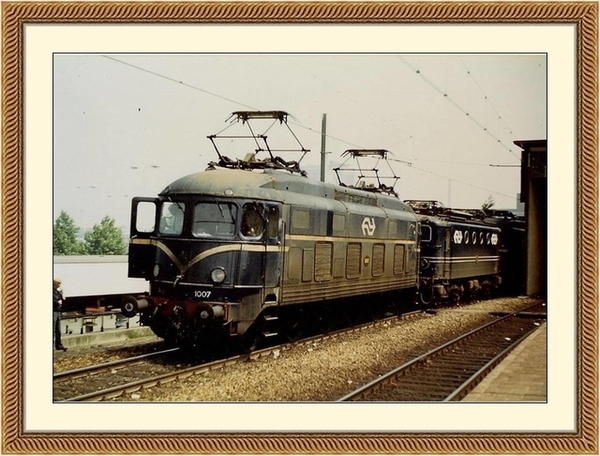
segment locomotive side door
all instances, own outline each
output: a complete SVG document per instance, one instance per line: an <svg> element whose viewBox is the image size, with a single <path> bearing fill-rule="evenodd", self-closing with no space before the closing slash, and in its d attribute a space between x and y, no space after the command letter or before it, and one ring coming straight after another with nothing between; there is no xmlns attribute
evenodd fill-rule
<svg viewBox="0 0 600 456"><path fill-rule="evenodd" d="M452 270L451 272L452 262L451 264L452 258L452 231L450 227L445 230L444 249L444 260L443 277L447 279L451 279Z"/></svg>
<svg viewBox="0 0 600 456"><path fill-rule="evenodd" d="M263 239L265 247L264 262L264 283L265 287L276 287L280 286L283 256L282 255L283 235L280 222L281 216L281 206L274 204L265 204L265 235Z"/></svg>
<svg viewBox="0 0 600 456"><path fill-rule="evenodd" d="M128 277L133 278L143 278L149 280L152 276L152 268L154 264L155 256L155 249L151 244L151 239L155 234L157 226L158 208L159 202L157 198L140 197L136 197L132 199L130 226L130 237L128 251Z"/></svg>
<svg viewBox="0 0 600 456"><path fill-rule="evenodd" d="M243 205L241 225L241 238L248 243L246 248L242 250L242 256L240 260L240 282L247 285L260 286L263 290L263 298L268 294L273 293L267 288L273 288L279 286L281 274L281 254L282 246L280 240L280 217L281 207L275 203L250 202Z"/></svg>

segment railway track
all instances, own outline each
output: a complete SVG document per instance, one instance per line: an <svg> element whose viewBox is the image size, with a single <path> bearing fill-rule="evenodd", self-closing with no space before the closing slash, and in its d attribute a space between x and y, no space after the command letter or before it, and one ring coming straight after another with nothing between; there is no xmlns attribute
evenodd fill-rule
<svg viewBox="0 0 600 456"><path fill-rule="evenodd" d="M227 358L182 368L180 364L167 358L178 352L177 348L152 353L59 373L54 375L54 401L63 402L94 401L110 400L127 393L134 393L140 389L153 387L238 363L273 355L299 345L308 345L360 331L376 326L385 325L394 320L410 321L421 317L426 318L425 314L419 310L348 328L304 339L299 341L282 344ZM157 359L164 362L156 362Z"/></svg>
<svg viewBox="0 0 600 456"><path fill-rule="evenodd" d="M269 347L249 353L205 363L196 360L180 357L175 349L153 353L150 358L144 355L95 366L56 374L54 380L54 400L64 402L89 401L124 400L123 396L130 394L134 400L137 393L144 389L151 388L179 380L183 380L195 375L217 370L228 366L269 357L278 358L282 352L301 346L321 345L321 342L348 334L357 333L372 327L405 324L421 319L430 319L433 314L445 309L419 310L348 328L308 338L295 342L289 342ZM456 311L467 311L463 308ZM524 309L531 313L532 309Z"/></svg>
<svg viewBox="0 0 600 456"><path fill-rule="evenodd" d="M458 337L410 361L339 399L338 402L353 401L409 401L413 402L436 401L458 401L467 395L499 362L546 318L544 305L537 304L520 311L503 315L496 320Z"/></svg>
<svg viewBox="0 0 600 456"><path fill-rule="evenodd" d="M145 377L158 375L161 370L169 369L168 365L162 365L157 361L164 360L181 350L174 348L117 360L53 374L54 401L79 401L93 399L97 395L110 396L111 385L118 385L117 388Z"/></svg>

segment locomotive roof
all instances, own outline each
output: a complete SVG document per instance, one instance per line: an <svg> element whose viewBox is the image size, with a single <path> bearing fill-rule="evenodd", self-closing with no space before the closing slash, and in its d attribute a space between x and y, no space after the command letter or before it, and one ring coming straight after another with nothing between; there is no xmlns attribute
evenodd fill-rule
<svg viewBox="0 0 600 456"><path fill-rule="evenodd" d="M244 170L215 168L185 176L169 184L158 196L166 196L200 194L224 197L233 197L275 201L309 205L315 204L319 199L321 204L330 205L337 201L347 204L358 204L364 206L378 207L409 212L413 212L411 208L396 197L366 192L353 188L317 181L286 172L276 170L252 171ZM332 202L325 203L324 199Z"/></svg>
<svg viewBox="0 0 600 456"><path fill-rule="evenodd" d="M486 223L485 221L477 219L466 219L462 217L427 215L417 213L417 218L423 223L427 223L431 225L444 226L450 226L483 227L490 229L495 229L500 230L495 223Z"/></svg>

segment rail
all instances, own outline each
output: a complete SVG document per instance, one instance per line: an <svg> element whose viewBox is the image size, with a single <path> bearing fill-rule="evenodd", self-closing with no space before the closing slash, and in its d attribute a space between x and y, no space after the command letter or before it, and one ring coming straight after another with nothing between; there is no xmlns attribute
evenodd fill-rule
<svg viewBox="0 0 600 456"><path fill-rule="evenodd" d="M60 379L60 374L55 375L55 400L62 402L88 402L108 400L116 398L126 393L132 393L143 388L147 388L181 379L185 379L191 376L243 362L273 355L277 352L289 350L294 346L309 345L317 342L335 338L342 335L362 331L371 327L384 325L391 320L400 319L411 319L425 314L420 311L412 311L401 315L387 318L372 322L311 337L294 342L290 342L222 359L183 368L175 366L165 367L162 372L152 375L149 368L140 373L140 369L130 375L126 373L118 376L123 377L138 377L125 383L114 379L98 379L94 382L86 382L86 390L68 395L64 390L68 388L57 389L57 383ZM81 369L80 376L87 375L86 371L95 372L110 370L133 363L146 361L143 359L128 358L124 360ZM62 374L65 378L77 376L77 370ZM88 390L93 387L93 383L99 386L93 391ZM106 388L107 383L115 385ZM166 351L158 353L166 355Z"/></svg>
<svg viewBox="0 0 600 456"><path fill-rule="evenodd" d="M336 402L389 400L402 401L456 401L464 397L486 374L539 325L528 311L537 306L537 304L521 311L526 314L523 319L520 312L514 312L473 330L421 355L342 397ZM522 322L518 326L509 323L518 319ZM540 314L534 314L539 318L546 318Z"/></svg>
<svg viewBox="0 0 600 456"><path fill-rule="evenodd" d="M131 363L174 352L181 350L178 347L169 349L117 360L71 370L55 373L53 376L54 380L64 380L70 378L74 378L87 375L105 370L123 366Z"/></svg>

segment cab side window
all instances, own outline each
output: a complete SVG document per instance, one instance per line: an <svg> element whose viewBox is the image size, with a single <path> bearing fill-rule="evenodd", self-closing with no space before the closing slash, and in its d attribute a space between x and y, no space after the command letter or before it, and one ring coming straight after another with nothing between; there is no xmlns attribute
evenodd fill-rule
<svg viewBox="0 0 600 456"><path fill-rule="evenodd" d="M278 237L279 225L279 211L277 207L272 207L272 206L268 208L268 228L269 238L274 239Z"/></svg>
<svg viewBox="0 0 600 456"><path fill-rule="evenodd" d="M421 225L421 241L424 242L430 242L432 239L432 230L430 226L425 225Z"/></svg>
<svg viewBox="0 0 600 456"><path fill-rule="evenodd" d="M150 233L154 232L155 228L156 210L156 206L154 202L141 201L136 204L135 209L135 230L140 233ZM489 240L489 233L488 238Z"/></svg>
<svg viewBox="0 0 600 456"><path fill-rule="evenodd" d="M263 225L264 223L262 215L262 206L255 203L248 203L244 205L241 224L241 236L248 238L257 239L261 237L263 232Z"/></svg>

